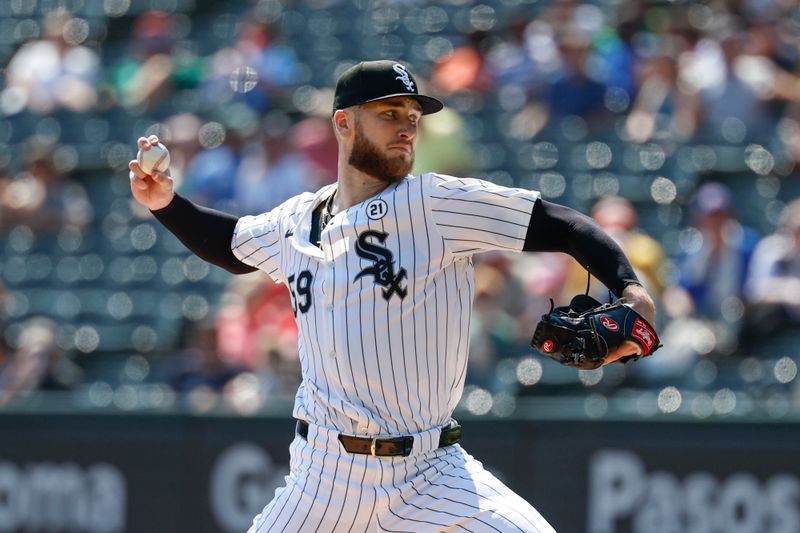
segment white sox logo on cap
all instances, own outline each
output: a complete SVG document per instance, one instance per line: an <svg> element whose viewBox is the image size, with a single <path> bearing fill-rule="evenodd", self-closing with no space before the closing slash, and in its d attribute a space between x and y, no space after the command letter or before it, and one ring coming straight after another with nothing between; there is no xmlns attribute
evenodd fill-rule
<svg viewBox="0 0 800 533"><path fill-rule="evenodd" d="M435 113L443 108L442 102L433 97L419 94L419 88L411 70L404 65L395 60L378 60L358 63L345 71L338 79L334 95L333 112L353 106L373 102L378 100L404 96L409 96L413 98L420 104L423 114Z"/></svg>
<svg viewBox="0 0 800 533"><path fill-rule="evenodd" d="M399 64L393 64L393 70L400 75L394 79L396 79L401 81L409 92L414 92L415 90L414 84L411 80L408 73L403 65Z"/></svg>

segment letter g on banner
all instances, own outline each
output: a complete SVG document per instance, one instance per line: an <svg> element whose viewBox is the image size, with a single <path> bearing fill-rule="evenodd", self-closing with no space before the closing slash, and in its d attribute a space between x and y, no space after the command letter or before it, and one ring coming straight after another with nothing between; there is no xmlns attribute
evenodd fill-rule
<svg viewBox="0 0 800 533"><path fill-rule="evenodd" d="M240 442L227 447L217 459L211 472L209 493L211 510L218 525L226 531L235 532L247 531L253 519L271 499L274 489L282 483L284 472L276 471L272 459L264 449L252 443Z"/></svg>

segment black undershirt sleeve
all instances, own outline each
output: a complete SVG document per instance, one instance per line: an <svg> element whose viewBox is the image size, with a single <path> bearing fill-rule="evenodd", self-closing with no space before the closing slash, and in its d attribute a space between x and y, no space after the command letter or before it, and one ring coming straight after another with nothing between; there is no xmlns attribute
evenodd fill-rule
<svg viewBox="0 0 800 533"><path fill-rule="evenodd" d="M567 207L539 199L535 202L523 249L527 251L556 251L566 253L573 257L617 296L620 297L626 285L640 283L632 267L620 247L589 217Z"/></svg>
<svg viewBox="0 0 800 533"><path fill-rule="evenodd" d="M231 215L193 204L188 200L176 194L170 204L159 210L151 211L156 218L161 223L181 241L189 250L202 259L235 274L243 274L255 271L257 269L238 260L234 255L231 249L231 244L238 218Z"/></svg>

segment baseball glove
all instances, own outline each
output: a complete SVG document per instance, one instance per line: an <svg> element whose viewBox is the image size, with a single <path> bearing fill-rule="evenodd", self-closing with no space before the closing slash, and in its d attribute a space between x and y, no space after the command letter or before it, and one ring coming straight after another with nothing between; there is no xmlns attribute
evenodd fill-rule
<svg viewBox="0 0 800 533"><path fill-rule="evenodd" d="M612 304L601 304L589 295L578 295L572 299L569 306L555 307L551 299L551 310L542 317L536 328L531 345L545 355L559 363L581 369L595 369L603 364L608 354L627 340L633 341L641 347L641 355L626 356L618 361L625 363L652 354L661 346L654 328L640 315L630 307L619 301Z"/></svg>

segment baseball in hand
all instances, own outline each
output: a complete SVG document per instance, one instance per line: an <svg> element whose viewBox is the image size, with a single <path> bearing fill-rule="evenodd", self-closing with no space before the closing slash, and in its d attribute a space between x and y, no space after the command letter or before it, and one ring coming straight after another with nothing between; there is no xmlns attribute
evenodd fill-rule
<svg viewBox="0 0 800 533"><path fill-rule="evenodd" d="M137 160L142 171L149 175L156 171L161 172L165 172L169 168L170 160L170 155L168 149L161 143L152 146L147 150L139 149L137 156Z"/></svg>

